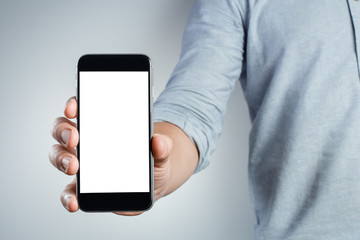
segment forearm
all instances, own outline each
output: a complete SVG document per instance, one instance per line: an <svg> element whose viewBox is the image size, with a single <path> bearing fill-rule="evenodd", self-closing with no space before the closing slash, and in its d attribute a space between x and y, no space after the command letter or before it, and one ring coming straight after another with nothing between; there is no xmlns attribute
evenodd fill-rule
<svg viewBox="0 0 360 240"><path fill-rule="evenodd" d="M173 124L166 122L156 122L154 125L154 133L166 135L170 137L172 141L172 146L171 150L169 154L170 168L170 177L167 186L164 190L160 195L160 197L167 195L174 191L182 185L193 173L198 163L199 155L196 146L184 132L180 128Z"/></svg>

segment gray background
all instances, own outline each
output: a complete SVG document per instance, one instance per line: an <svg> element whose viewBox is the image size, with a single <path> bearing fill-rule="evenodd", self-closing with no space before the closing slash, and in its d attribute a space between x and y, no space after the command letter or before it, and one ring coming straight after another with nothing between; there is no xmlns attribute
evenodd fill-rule
<svg viewBox="0 0 360 240"><path fill-rule="evenodd" d="M185 239L251 239L255 220L248 190L247 170L248 136L250 126L248 112L239 83L237 85L231 99L225 121L223 134L218 143L217 151L212 157L212 163L207 169L193 176L183 187L171 195L158 201L151 211L137 217L123 217L108 213L87 214L80 212L73 214L67 212L60 203L59 196L63 188L72 178L57 171L48 160L49 149L55 142L50 135L50 129L55 118L62 115L65 102L69 97L75 94L75 68L78 57L86 53L145 53L152 58L155 71L155 98L161 92L178 59L182 35L193 0L59 1L8 1L0 0L0 108L1 112L0 129L0 190L0 239Z"/></svg>

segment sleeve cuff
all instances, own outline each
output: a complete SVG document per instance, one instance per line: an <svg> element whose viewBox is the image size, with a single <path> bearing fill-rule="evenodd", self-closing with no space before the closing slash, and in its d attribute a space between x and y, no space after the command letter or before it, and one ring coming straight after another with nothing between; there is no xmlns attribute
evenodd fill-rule
<svg viewBox="0 0 360 240"><path fill-rule="evenodd" d="M182 129L185 133L193 142L197 146L199 153L199 159L198 164L194 172L194 174L206 168L209 164L209 157L205 150L208 149L208 144L207 138L203 131L189 118L185 116L182 116L176 112L168 109L166 111L162 111L158 108L154 108L154 122L168 122L173 124L177 126Z"/></svg>

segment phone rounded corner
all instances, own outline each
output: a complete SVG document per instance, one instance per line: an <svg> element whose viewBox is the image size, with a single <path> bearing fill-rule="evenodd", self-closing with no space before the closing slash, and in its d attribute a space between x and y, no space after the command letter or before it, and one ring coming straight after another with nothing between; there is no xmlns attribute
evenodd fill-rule
<svg viewBox="0 0 360 240"><path fill-rule="evenodd" d="M82 205L79 204L78 207L79 205L79 210L83 212L88 213L89 211L88 210L83 208Z"/></svg>
<svg viewBox="0 0 360 240"><path fill-rule="evenodd" d="M85 208L79 204L79 209L77 209L85 213L92 213L101 212L105 212L107 211L102 211L91 209Z"/></svg>
<svg viewBox="0 0 360 240"><path fill-rule="evenodd" d="M144 62L145 60L148 64L150 70L152 67L152 62L151 58L146 54L142 53L137 55L141 57L144 58Z"/></svg>
<svg viewBox="0 0 360 240"><path fill-rule="evenodd" d="M90 56L90 54L84 54L80 56L78 60L78 64L81 60L82 61Z"/></svg>
<svg viewBox="0 0 360 240"><path fill-rule="evenodd" d="M79 70L79 66L81 69L81 64L86 63L88 60L93 54L84 54L80 56L77 62L77 70Z"/></svg>
<svg viewBox="0 0 360 240"><path fill-rule="evenodd" d="M153 198L152 199L147 206L143 207L145 208L140 211L142 211L147 212L153 208L155 202Z"/></svg>
<svg viewBox="0 0 360 240"><path fill-rule="evenodd" d="M151 62L151 58L146 54L143 53L139 54L140 56L144 57L147 61Z"/></svg>

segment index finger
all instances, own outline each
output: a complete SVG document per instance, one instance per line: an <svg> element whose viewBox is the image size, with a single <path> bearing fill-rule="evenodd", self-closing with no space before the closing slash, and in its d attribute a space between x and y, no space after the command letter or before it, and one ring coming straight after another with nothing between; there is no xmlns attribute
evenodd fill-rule
<svg viewBox="0 0 360 240"><path fill-rule="evenodd" d="M72 119L77 117L77 101L75 96L72 96L66 103L66 104L65 108L64 113L66 117Z"/></svg>

